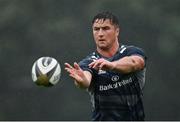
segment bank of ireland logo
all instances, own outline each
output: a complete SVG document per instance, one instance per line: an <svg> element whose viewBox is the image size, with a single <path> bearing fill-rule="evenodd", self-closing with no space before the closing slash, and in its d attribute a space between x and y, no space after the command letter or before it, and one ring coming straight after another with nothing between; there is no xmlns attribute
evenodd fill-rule
<svg viewBox="0 0 180 122"><path fill-rule="evenodd" d="M119 80L119 76L117 75L113 75L115 76L112 76L111 80L115 82Z"/></svg>

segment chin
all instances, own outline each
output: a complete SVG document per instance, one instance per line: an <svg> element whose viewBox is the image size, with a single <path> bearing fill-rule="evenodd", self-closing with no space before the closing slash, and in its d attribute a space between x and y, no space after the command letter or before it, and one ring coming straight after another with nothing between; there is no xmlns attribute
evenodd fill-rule
<svg viewBox="0 0 180 122"><path fill-rule="evenodd" d="M99 45L99 47L98 45L99 49L104 50L108 50L108 46L106 45Z"/></svg>

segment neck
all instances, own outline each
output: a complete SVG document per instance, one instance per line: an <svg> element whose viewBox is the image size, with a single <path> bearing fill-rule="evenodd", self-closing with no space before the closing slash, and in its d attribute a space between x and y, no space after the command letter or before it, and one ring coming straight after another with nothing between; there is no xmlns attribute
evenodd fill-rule
<svg viewBox="0 0 180 122"><path fill-rule="evenodd" d="M100 54L104 57L110 58L111 57L115 55L119 48L119 45L118 40L114 45L107 49L103 49L97 48L97 52Z"/></svg>

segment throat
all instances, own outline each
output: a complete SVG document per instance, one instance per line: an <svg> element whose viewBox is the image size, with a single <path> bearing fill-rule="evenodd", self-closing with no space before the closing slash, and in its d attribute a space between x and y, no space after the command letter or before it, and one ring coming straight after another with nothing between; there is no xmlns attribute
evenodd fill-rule
<svg viewBox="0 0 180 122"><path fill-rule="evenodd" d="M119 48L119 44L117 47L106 49L101 49L97 48L97 51L102 57L109 58L113 57L117 52Z"/></svg>

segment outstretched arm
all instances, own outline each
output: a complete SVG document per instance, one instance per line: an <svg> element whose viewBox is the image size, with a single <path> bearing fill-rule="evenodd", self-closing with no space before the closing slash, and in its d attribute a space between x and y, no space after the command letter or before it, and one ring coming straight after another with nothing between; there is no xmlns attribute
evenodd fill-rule
<svg viewBox="0 0 180 122"><path fill-rule="evenodd" d="M69 74L69 76L73 78L75 81L75 85L79 87L80 88L88 88L90 84L92 77L91 73L88 71L83 71L77 63L75 61L74 66L72 66L68 63L65 63L65 69Z"/></svg>
<svg viewBox="0 0 180 122"><path fill-rule="evenodd" d="M134 55L130 56L127 56L119 60L112 62L110 62L102 58L95 61L90 64L89 63L89 67L97 69L108 70L112 70L120 72L125 74L128 73L143 69L145 65L144 59L140 56Z"/></svg>

